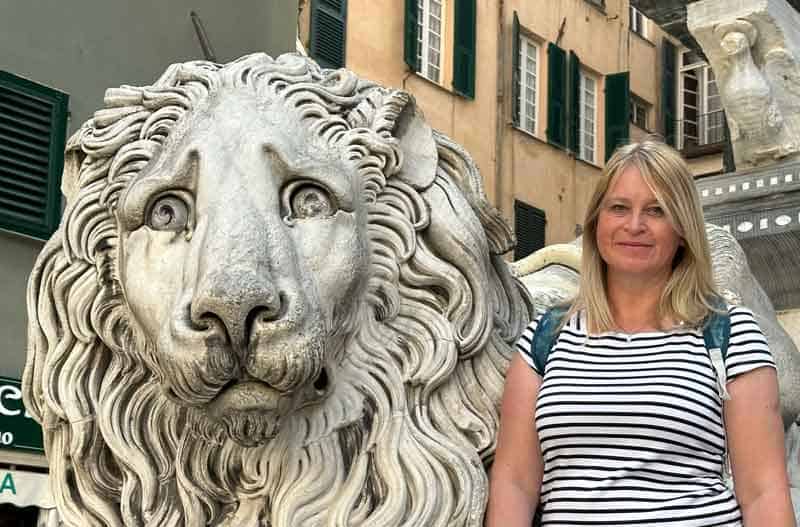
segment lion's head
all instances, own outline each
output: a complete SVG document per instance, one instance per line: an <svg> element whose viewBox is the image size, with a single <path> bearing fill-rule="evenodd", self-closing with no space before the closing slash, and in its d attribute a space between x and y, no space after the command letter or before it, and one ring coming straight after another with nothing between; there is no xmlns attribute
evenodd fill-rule
<svg viewBox="0 0 800 527"><path fill-rule="evenodd" d="M345 71L326 71L296 54L273 59L258 53L223 66L200 61L171 66L153 86L109 89L103 108L69 140L64 181L67 206L60 228L44 248L31 275L28 301L30 346L24 377L26 405L43 425L56 498L64 520L74 526L334 525L423 526L481 524L487 479L482 464L493 453L499 399L511 342L529 320L530 303L500 257L514 243L509 229L484 197L476 166L461 148L426 125L407 93L382 88Z"/></svg>

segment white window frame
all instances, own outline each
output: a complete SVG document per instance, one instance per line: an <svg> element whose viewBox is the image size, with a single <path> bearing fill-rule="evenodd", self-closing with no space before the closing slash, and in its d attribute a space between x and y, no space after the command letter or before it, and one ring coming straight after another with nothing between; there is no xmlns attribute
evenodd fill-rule
<svg viewBox="0 0 800 527"><path fill-rule="evenodd" d="M518 92L519 122L519 128L536 136L539 106L538 104L539 82L540 44L520 34L519 41L519 63L520 67ZM532 70L528 65L529 60L533 61ZM532 82L528 79L532 75Z"/></svg>
<svg viewBox="0 0 800 527"><path fill-rule="evenodd" d="M647 19L640 11L633 6L629 6L629 27L631 31L646 39L647 39L647 32L648 28Z"/></svg>
<svg viewBox="0 0 800 527"><path fill-rule="evenodd" d="M580 73L579 102L579 148L578 157L591 163L595 163L597 151L597 114L598 86L599 82L598 78L582 69L581 68ZM590 85L587 81L592 81Z"/></svg>
<svg viewBox="0 0 800 527"><path fill-rule="evenodd" d="M630 111L630 122L641 129L648 130L650 105L637 96L632 94L630 101L631 110ZM643 114L644 127L642 127L637 118L639 114Z"/></svg>
<svg viewBox="0 0 800 527"><path fill-rule="evenodd" d="M416 72L427 79L438 84L442 84L442 62L444 38L446 0L417 0L418 4L417 45L417 65ZM437 18L433 10L438 5L439 15ZM439 33L435 29L435 21L439 22ZM437 56L436 60L431 60L432 52ZM432 41L438 38L438 46Z"/></svg>
<svg viewBox="0 0 800 527"><path fill-rule="evenodd" d="M685 75L690 72L696 72L699 93L697 99L699 105L695 108L698 119L703 116L708 120L710 114L722 110L719 92L713 71L707 63L701 60L684 65L684 57L692 51L684 49L678 54L678 112L677 140L676 144L679 150L684 148L685 129L686 123L684 101L685 85ZM724 124L710 126L710 121L696 123L699 144L708 144L712 136L721 133L715 130L721 128ZM714 85L714 94L710 95L712 85Z"/></svg>

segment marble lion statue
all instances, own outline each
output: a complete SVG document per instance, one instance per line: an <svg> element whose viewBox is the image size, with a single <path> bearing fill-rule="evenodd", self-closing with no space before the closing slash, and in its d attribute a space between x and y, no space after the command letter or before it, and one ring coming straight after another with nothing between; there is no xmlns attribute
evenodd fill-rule
<svg viewBox="0 0 800 527"><path fill-rule="evenodd" d="M68 141L63 186L67 202L61 225L38 257L28 285L29 347L23 382L26 407L43 426L53 491L62 520L69 526L424 527L481 527L505 371L516 338L534 314L569 291L576 256L569 251L528 269L510 268L502 257L515 244L511 230L485 197L477 167L463 148L428 127L409 94L376 85L344 70L325 71L303 56L254 54L225 65L197 61L171 66L152 86L108 89L104 106Z"/></svg>
<svg viewBox="0 0 800 527"><path fill-rule="evenodd" d="M500 256L513 246L513 233L486 200L475 164L459 146L429 128L407 93L385 89L346 71L326 71L301 56L255 54L226 65L195 61L171 66L152 86L108 89L104 106L68 142L63 188L68 203L59 229L41 252L29 282L29 352L24 377L26 407L43 425L54 493L63 522L72 526L446 526L480 526L488 481L483 462L492 456L505 368L513 342L532 316L527 294Z"/></svg>

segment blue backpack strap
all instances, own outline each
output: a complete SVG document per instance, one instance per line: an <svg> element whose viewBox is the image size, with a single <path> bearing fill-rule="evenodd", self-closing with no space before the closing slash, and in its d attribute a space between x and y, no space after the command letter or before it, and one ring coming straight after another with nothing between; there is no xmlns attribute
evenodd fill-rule
<svg viewBox="0 0 800 527"><path fill-rule="evenodd" d="M703 328L703 335L705 347L709 354L716 378L718 391L719 395L722 400L729 400L730 396L727 390L727 372L725 364L727 353L731 326L730 317L727 311L727 307L723 301L720 300L714 303L714 307L724 311L723 313L713 311L708 315Z"/></svg>
<svg viewBox="0 0 800 527"><path fill-rule="evenodd" d="M532 346L534 365L542 377L544 376L546 363L550 352L556 341L561 324L568 308L561 306L550 308L545 312L540 319L534 334Z"/></svg>

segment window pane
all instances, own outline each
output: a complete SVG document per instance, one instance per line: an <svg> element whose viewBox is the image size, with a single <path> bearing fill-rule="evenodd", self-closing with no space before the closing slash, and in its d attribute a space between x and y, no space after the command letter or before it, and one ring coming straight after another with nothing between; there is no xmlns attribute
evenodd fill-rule
<svg viewBox="0 0 800 527"><path fill-rule="evenodd" d="M580 144L579 155L583 159L594 163L594 151L595 133L594 128L596 119L595 110L596 103L595 98L596 81L584 72L580 72L580 81L579 130Z"/></svg>
<svg viewBox="0 0 800 527"><path fill-rule="evenodd" d="M519 108L520 114L519 125L528 132L535 133L536 127L536 119L537 59L538 48L536 44L524 37L520 37L519 47L520 53L519 61L520 65L519 90Z"/></svg>
<svg viewBox="0 0 800 527"><path fill-rule="evenodd" d="M441 54L442 50L442 0L418 0L419 15L418 20L418 57L417 72L435 82L439 82Z"/></svg>

